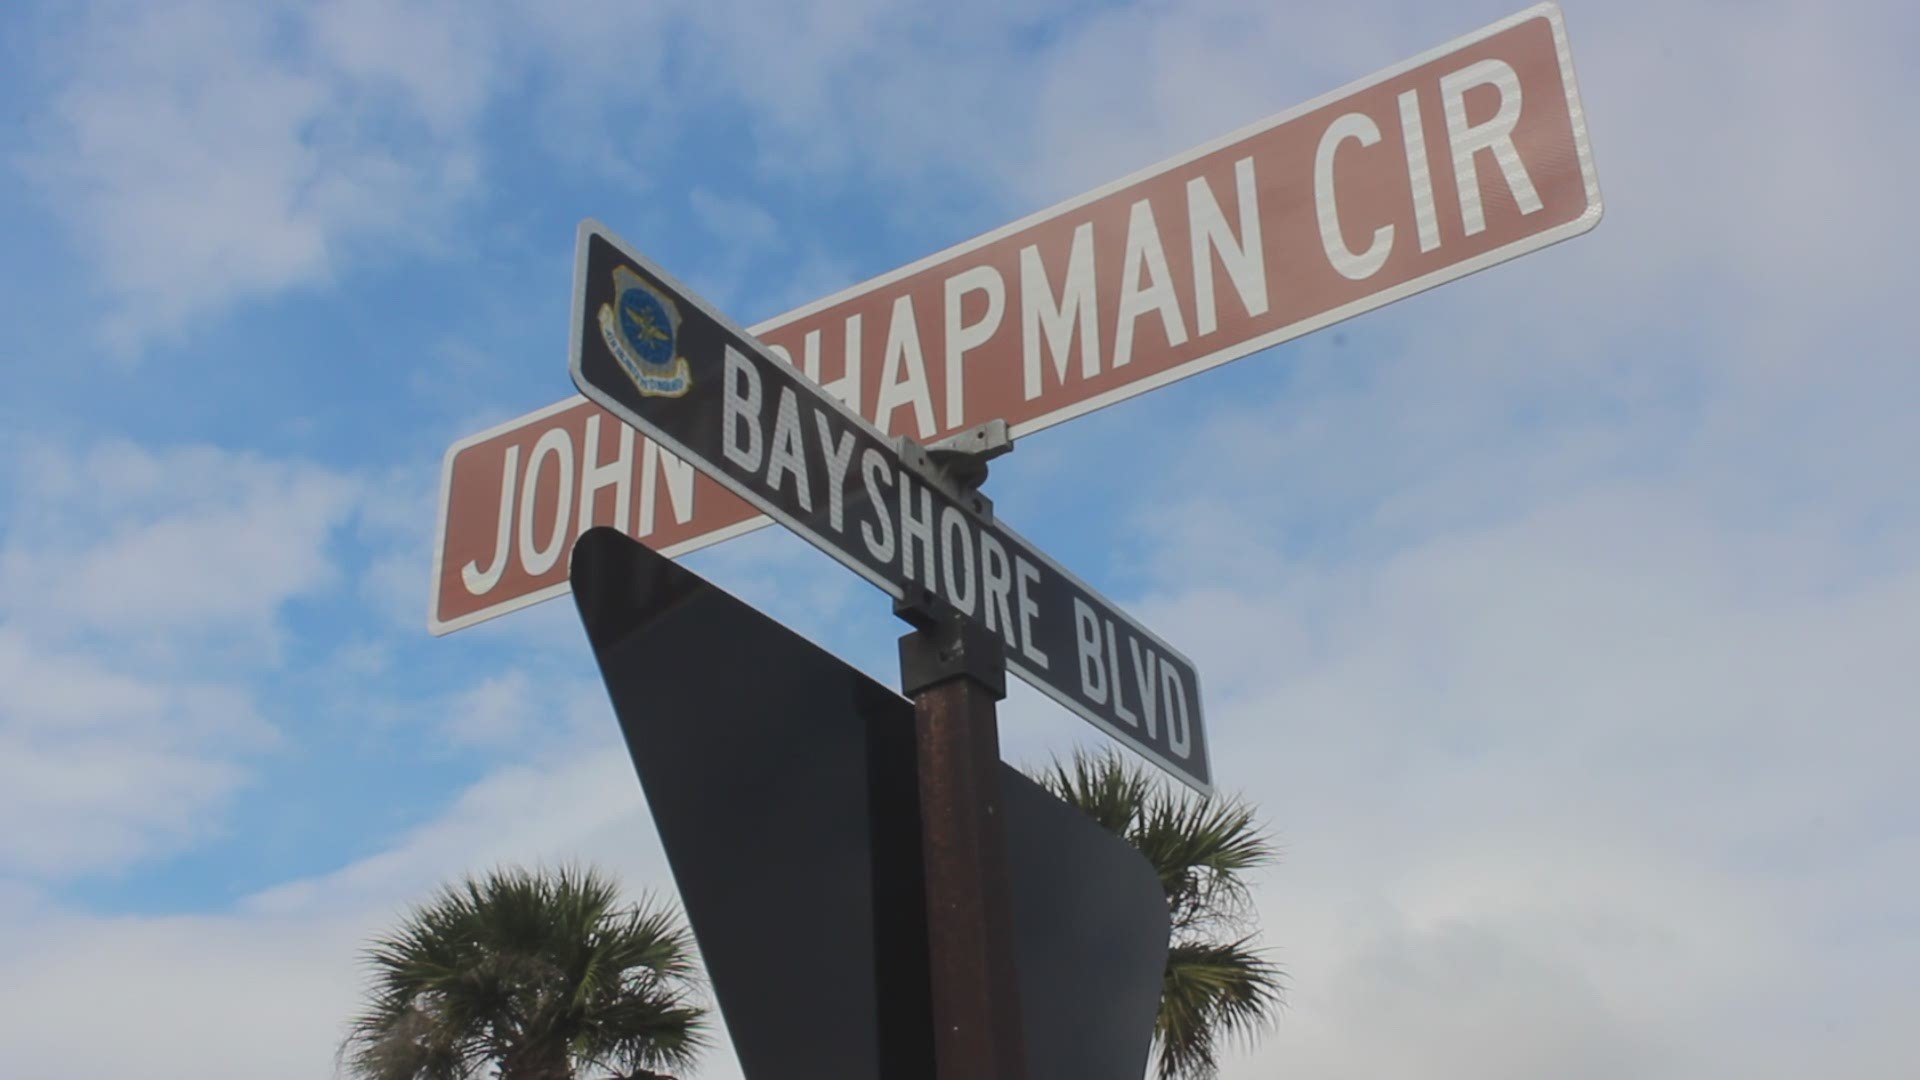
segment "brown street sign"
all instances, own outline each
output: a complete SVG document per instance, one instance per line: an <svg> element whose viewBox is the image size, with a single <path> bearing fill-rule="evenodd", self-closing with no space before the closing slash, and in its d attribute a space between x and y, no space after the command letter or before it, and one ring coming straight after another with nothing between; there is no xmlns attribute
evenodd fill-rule
<svg viewBox="0 0 1920 1080"><path fill-rule="evenodd" d="M1031 433L1590 230L1603 212L1560 10L1544 3L1293 109L1066 202L749 329L777 355L826 388L881 431L931 442L986 420L1005 419L1016 437ZM565 592L567 548L594 524L611 524L674 556L767 524L749 505L583 398L575 397L455 443L445 457L429 628L439 635Z"/></svg>

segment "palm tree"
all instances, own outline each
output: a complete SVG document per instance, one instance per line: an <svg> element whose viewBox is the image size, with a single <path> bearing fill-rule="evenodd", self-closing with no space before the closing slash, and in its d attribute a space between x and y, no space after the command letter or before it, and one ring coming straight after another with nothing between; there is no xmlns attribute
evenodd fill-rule
<svg viewBox="0 0 1920 1080"><path fill-rule="evenodd" d="M592 869L549 872L501 869L441 889L430 901L412 910L397 929L374 940L364 955L372 974L367 1007L353 1022L340 1054L350 1074L365 1080L464 1080L496 1072L500 1080L573 1080L577 1070L603 1070L619 1080L663 1076L653 1069L685 1069L704 1047L705 1010L698 1000L693 944L674 912L646 901L621 907L616 883Z"/></svg>
<svg viewBox="0 0 1920 1080"><path fill-rule="evenodd" d="M1035 777L1046 788L1140 850L1158 874L1169 904L1172 933L1154 1039L1159 1080L1208 1080L1218 1074L1217 1050L1223 1037L1253 1038L1273 1020L1282 1003L1281 971L1252 946L1254 914L1244 873L1275 861L1276 850L1256 822L1252 809L1238 798L1197 799L1175 791L1110 750L1096 755L1077 751L1067 764L1058 761Z"/></svg>

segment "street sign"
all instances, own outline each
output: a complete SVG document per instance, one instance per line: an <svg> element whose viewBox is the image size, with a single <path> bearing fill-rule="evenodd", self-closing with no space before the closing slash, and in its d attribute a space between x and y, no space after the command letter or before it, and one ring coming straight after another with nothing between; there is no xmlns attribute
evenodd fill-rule
<svg viewBox="0 0 1920 1080"><path fill-rule="evenodd" d="M590 220L579 227L570 365L575 385L591 400L891 595L930 609L962 613L1004 643L1007 669L1204 794L1211 784L1197 673L1190 661L1003 524L980 512L980 496L956 497L919 472L890 438L602 227Z"/></svg>
<svg viewBox="0 0 1920 1080"><path fill-rule="evenodd" d="M933 1004L914 708L894 692L680 565L605 527L582 535L570 561L577 606L742 1070L751 1080L897 1080L934 1076ZM1165 892L1141 853L1082 812L997 760L991 763L1000 791L1012 951L1017 955L1016 994L1030 1080L1100 1080L1143 1075L1163 981L1170 923ZM738 655L752 656L753 678L731 677ZM831 1000L832 1009L796 1009L796 1000Z"/></svg>
<svg viewBox="0 0 1920 1080"><path fill-rule="evenodd" d="M1544 3L1296 108L1081 196L752 328L773 352L825 386L881 431L929 442L987 420L1004 419L1023 436L1590 230L1603 210L1560 10ZM612 524L671 555L689 551L766 524L757 512L650 439L636 439L586 400L572 398L461 441L446 454L429 627L442 634L564 592L566 546L591 524Z"/></svg>

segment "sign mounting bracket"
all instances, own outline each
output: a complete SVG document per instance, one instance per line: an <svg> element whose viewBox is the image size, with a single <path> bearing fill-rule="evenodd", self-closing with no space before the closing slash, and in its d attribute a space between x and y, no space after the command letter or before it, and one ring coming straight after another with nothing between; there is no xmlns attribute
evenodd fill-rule
<svg viewBox="0 0 1920 1080"><path fill-rule="evenodd" d="M984 522L993 522L992 501L979 490L989 474L988 462L1014 449L1009 426L1004 419L995 419L964 430L925 446L906 434L896 436L896 448L905 466L923 480L946 494Z"/></svg>
<svg viewBox="0 0 1920 1080"><path fill-rule="evenodd" d="M1006 420L998 418L969 428L925 446L904 433L895 437L895 448L903 466L931 486L938 489L983 523L991 524L994 520L992 500L979 491L989 473L988 461L1011 452L1015 446ZM929 589L909 590L906 596L893 602L894 615L923 631L932 633L953 614Z"/></svg>

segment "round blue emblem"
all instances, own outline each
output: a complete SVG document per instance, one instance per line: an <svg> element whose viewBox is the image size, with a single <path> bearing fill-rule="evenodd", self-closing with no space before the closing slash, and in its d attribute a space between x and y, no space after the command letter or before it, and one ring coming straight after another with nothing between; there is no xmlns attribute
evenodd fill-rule
<svg viewBox="0 0 1920 1080"><path fill-rule="evenodd" d="M649 365L666 366L673 362L675 328L661 299L643 288L628 288L621 293L618 302L619 320L622 336L637 358Z"/></svg>

